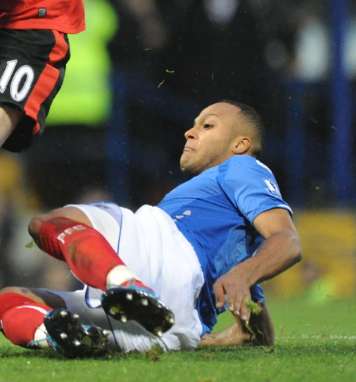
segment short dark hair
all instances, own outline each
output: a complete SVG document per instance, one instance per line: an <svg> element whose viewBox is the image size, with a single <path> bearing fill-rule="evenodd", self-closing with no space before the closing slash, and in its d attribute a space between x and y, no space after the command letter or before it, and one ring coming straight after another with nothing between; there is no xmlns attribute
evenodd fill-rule
<svg viewBox="0 0 356 382"><path fill-rule="evenodd" d="M259 113L251 106L234 100L228 99L224 99L218 102L230 104L239 108L246 119L250 122L251 126L255 129L256 135L256 144L253 151L253 155L257 155L261 153L263 146L264 123Z"/></svg>

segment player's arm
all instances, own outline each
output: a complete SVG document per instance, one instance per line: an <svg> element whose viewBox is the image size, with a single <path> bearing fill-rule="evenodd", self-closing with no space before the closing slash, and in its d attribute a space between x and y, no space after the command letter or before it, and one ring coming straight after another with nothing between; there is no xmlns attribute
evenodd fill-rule
<svg viewBox="0 0 356 382"><path fill-rule="evenodd" d="M238 346L246 344L268 346L272 346L274 343L274 329L266 304L260 304L262 310L257 314L252 314L247 326L246 322L241 320L239 316L234 315L234 323L227 328L219 332L205 335L201 340L200 346Z"/></svg>
<svg viewBox="0 0 356 382"><path fill-rule="evenodd" d="M234 267L227 273L219 278L214 285L214 291L217 303L217 307L223 307L226 301L235 315L240 316L242 320L249 321L250 316L250 312L246 304L251 299L250 290L251 286L259 282L269 279L282 272L301 260L301 247L297 231L289 214L286 210L279 208L275 208L262 213L257 216L253 223L255 228L265 239L264 243L256 250L256 255L250 258Z"/></svg>

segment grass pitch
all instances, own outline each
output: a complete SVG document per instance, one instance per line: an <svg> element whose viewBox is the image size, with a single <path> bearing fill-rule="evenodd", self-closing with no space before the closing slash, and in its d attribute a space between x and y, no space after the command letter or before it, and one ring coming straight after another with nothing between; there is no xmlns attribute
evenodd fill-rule
<svg viewBox="0 0 356 382"><path fill-rule="evenodd" d="M332 301L320 305L310 304L301 299L289 301L270 301L269 306L275 323L277 339L275 347L271 349L246 347L240 348L205 349L192 352L184 352L165 354L157 354L153 352L146 354L116 355L105 359L67 360L48 352L29 351L12 346L4 339L0 339L0 382L37 382L60 381L79 382L100 381L180 382L259 381L264 382L271 381L356 381L356 300ZM219 327L229 325L230 319L227 314L219 321Z"/></svg>

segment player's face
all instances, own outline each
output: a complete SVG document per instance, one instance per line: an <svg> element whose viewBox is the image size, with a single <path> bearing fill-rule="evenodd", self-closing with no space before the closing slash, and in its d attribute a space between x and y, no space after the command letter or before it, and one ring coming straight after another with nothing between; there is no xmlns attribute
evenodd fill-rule
<svg viewBox="0 0 356 382"><path fill-rule="evenodd" d="M195 120L192 128L185 132L186 142L180 160L180 164L181 170L193 173L199 173L204 170L219 164L234 155L233 147L236 134L236 129L234 126L238 117L239 109L233 105L226 103L220 102L209 106L203 110Z"/></svg>

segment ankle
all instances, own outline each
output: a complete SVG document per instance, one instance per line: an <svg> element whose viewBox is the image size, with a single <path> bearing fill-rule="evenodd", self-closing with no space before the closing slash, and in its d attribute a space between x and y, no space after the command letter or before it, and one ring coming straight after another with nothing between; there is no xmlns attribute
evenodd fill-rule
<svg viewBox="0 0 356 382"><path fill-rule="evenodd" d="M136 285L140 287L147 287L139 279L139 277L132 272L124 265L117 265L109 271L106 277L106 285L107 289L114 288L114 287L123 286L125 287L131 285Z"/></svg>
<svg viewBox="0 0 356 382"><path fill-rule="evenodd" d="M33 339L28 345L28 347L33 348L38 348L36 349L43 348L47 348L49 347L48 340L48 334L44 324L43 322L35 331Z"/></svg>

